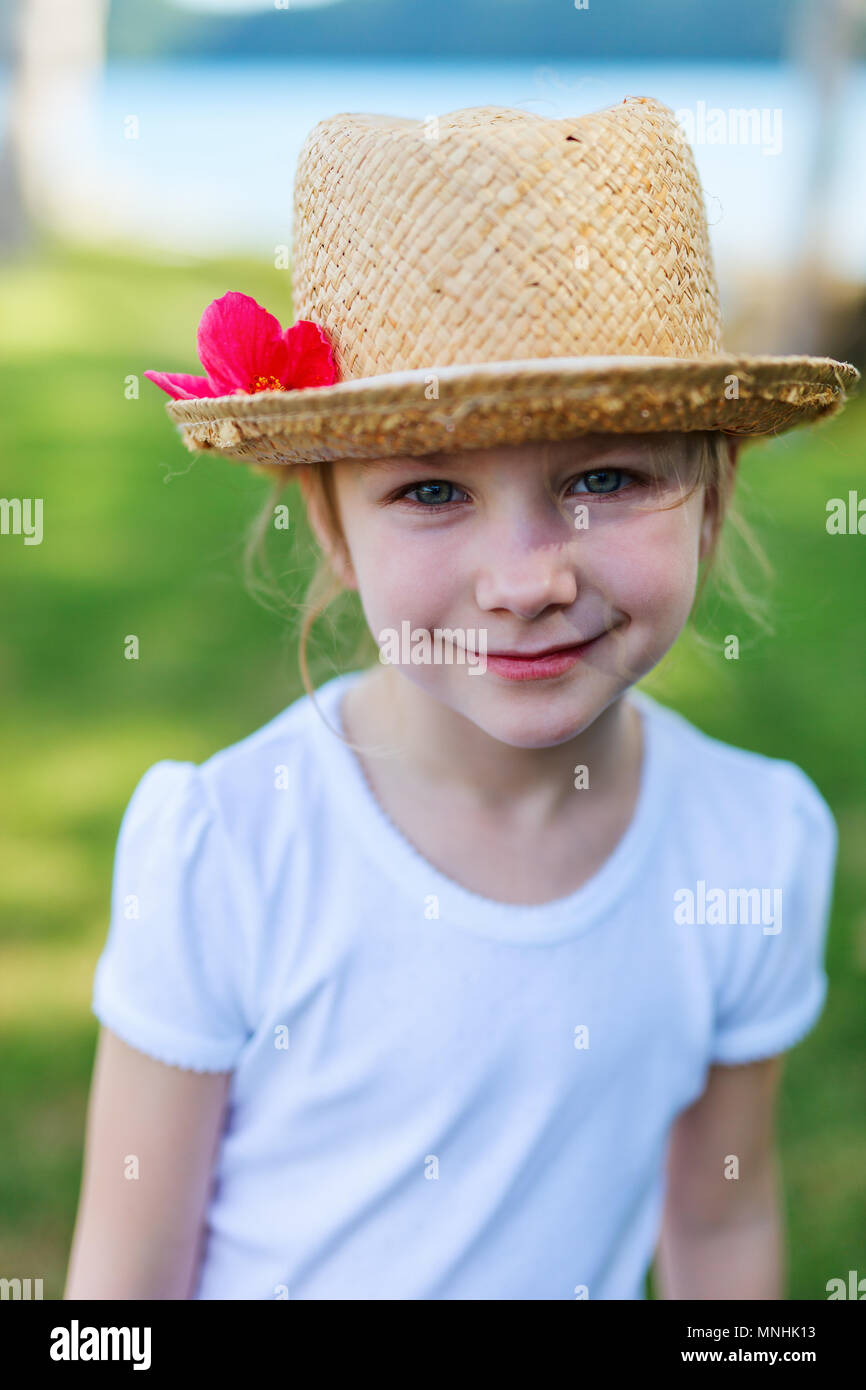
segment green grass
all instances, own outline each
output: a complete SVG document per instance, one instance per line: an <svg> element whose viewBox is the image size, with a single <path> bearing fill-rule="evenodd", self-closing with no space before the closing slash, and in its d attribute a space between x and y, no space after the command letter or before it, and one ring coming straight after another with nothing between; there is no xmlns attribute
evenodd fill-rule
<svg viewBox="0 0 866 1390"><path fill-rule="evenodd" d="M242 289L290 323L287 274L251 261L161 263L45 242L27 258L0 267L0 331L5 495L44 498L44 541L39 547L3 537L4 616L0 633L0 670L5 708L0 741L5 790L0 809L0 1030L5 1064L0 1072L0 1274L43 1277L46 1298L61 1296L78 1192L86 1102L97 1024L89 1010L92 973L107 927L113 854L120 817L138 777L159 758L202 759L260 726L301 692L292 631L244 590L241 559L246 530L267 495L267 484L236 463L187 454L163 409L167 398L142 376L146 368L198 371L193 334L205 304L229 289ZM855 402L838 420L745 450L742 468L748 512L774 565L772 637L764 637L733 605L705 604L700 622L710 650L685 633L645 685L716 737L798 763L813 777L834 809L841 831L840 866L829 946L830 997L819 1026L787 1059L778 1119L788 1219L791 1297L821 1298L828 1277L862 1267L864 1218L862 1092L866 955L864 759L864 537L826 535L825 499L865 485L866 406ZM323 660L351 659L358 627L349 610L343 643L332 642ZM741 636L740 660L724 661L721 643L728 632ZM140 660L123 659L127 634L140 638ZM139 400L123 394L128 375L139 377Z"/></svg>

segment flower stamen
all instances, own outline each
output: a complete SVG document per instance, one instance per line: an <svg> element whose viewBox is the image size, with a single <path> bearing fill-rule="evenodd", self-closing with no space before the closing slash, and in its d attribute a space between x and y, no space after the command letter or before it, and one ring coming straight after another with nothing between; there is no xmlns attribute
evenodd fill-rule
<svg viewBox="0 0 866 1390"><path fill-rule="evenodd" d="M253 379L253 381L249 388L250 394L271 390L279 390L283 391L287 389L277 377L272 375L271 376L259 375Z"/></svg>

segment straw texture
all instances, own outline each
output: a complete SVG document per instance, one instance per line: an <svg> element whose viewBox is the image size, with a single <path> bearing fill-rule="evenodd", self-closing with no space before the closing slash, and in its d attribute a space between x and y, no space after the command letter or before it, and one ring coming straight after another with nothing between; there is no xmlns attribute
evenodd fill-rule
<svg viewBox="0 0 866 1390"><path fill-rule="evenodd" d="M656 100L638 97L586 116L556 119L502 107L468 108L427 123L385 115L341 114L321 122L309 133L299 157L294 186L294 318L312 320L327 330L341 377L335 386L169 402L166 408L192 450L209 450L244 461L286 463L471 449L535 439L559 440L590 430L634 431L723 429L738 434L777 432L837 411L860 376L851 365L824 358L734 356L724 352L718 295L702 194L693 155L672 112Z"/></svg>

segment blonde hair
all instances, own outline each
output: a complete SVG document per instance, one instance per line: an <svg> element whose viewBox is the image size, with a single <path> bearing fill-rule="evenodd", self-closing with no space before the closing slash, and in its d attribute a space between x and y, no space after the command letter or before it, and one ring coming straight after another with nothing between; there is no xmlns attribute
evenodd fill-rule
<svg viewBox="0 0 866 1390"><path fill-rule="evenodd" d="M766 580L773 576L772 566L734 498L735 474L728 457L728 436L719 430L676 435L675 442L685 443L686 469L682 469L682 454L663 437L651 443L651 452L662 460L679 487L679 496L666 510L682 505L702 486L712 498L714 520L713 533L689 618L699 645L717 650L717 641L704 638L694 626L695 608L700 605L711 572L721 594L726 593L764 632L772 635L767 598L758 595L742 578L740 559L733 553L732 536L741 543ZM338 598L357 600L357 596L345 590L330 561L311 533L313 570L302 599L294 600L268 575L265 550L277 511L290 484L296 489L298 507L288 510L289 521L296 514L306 519L306 511L292 466L266 465L254 466L253 471L272 479L272 491L249 532L244 557L247 586L259 599L276 601L266 605L283 617L300 612L299 663L305 691L316 701L307 658L307 646L314 623L326 615ZM349 553L339 514L332 462L304 465L319 514L323 519L332 545ZM341 663L346 669L378 661L378 648L364 623L356 650ZM300 575L309 573L309 559L302 559L293 573ZM336 635L340 619L331 617L331 632Z"/></svg>

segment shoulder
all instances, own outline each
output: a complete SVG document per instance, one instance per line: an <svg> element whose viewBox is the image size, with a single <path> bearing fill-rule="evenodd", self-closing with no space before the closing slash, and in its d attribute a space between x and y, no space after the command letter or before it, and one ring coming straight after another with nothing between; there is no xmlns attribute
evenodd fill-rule
<svg viewBox="0 0 866 1390"><path fill-rule="evenodd" d="M135 905L133 917L155 918L164 913L167 899L185 894L194 880L201 907L224 892L222 885L232 874L231 856L226 853L226 832L199 768L194 763L164 759L149 767L137 783L122 817L116 849L114 877L115 911L120 916L123 903L130 896Z"/></svg>
<svg viewBox="0 0 866 1390"><path fill-rule="evenodd" d="M797 763L737 746L710 735L680 713L638 690L636 704L647 712L672 783L675 804L683 811L680 822L689 821L704 836L712 823L717 833L740 845L750 842L763 847L772 842L779 853L813 839L836 847L837 825L830 807L813 779Z"/></svg>
<svg viewBox="0 0 866 1390"><path fill-rule="evenodd" d="M315 704L305 692L263 726L210 756L195 769L204 792L234 844L259 843L275 832L284 838L287 831L307 823L316 808L319 760L317 753L323 725L317 707L332 706L331 691L317 691Z"/></svg>
<svg viewBox="0 0 866 1390"><path fill-rule="evenodd" d="M822 961L830 919L837 838L836 824L826 800L810 776L795 763L731 745L704 732L681 715L656 702L648 710L665 764L670 793L666 825L683 941L697 940L706 962L713 1005L713 1022L708 1061L728 1065L765 1059L792 1046L806 1034L820 1015L828 985Z"/></svg>
<svg viewBox="0 0 866 1390"><path fill-rule="evenodd" d="M208 856L220 865L222 877L246 873L257 848L266 856L268 836L285 834L294 818L301 818L310 781L312 721L319 718L306 695L294 701L262 727L198 763L163 758L146 769L134 789L122 817L118 841L121 866L140 875L149 870L191 872Z"/></svg>
<svg viewBox="0 0 866 1390"><path fill-rule="evenodd" d="M123 855L142 871L148 860L159 854L161 859L182 857L183 852L205 829L212 817L212 810L197 767L191 762L164 759L150 766L143 774L135 787L125 810L120 827L119 847Z"/></svg>
<svg viewBox="0 0 866 1390"><path fill-rule="evenodd" d="M327 814L328 782L321 754L324 739L334 737L322 720L334 725L334 703L345 678L337 678L316 692L316 704L305 693L261 727L198 764L166 759L149 766L136 786L124 814L118 840L116 877L127 892L139 892L137 884L149 884L148 895L153 898L160 881L172 881L176 894L195 894L201 906L229 894L248 909L249 919L259 921L255 905L267 899L275 883L292 870L292 856Z"/></svg>
<svg viewBox="0 0 866 1390"><path fill-rule="evenodd" d="M200 764L161 762L149 769L136 790L132 812L138 819L166 826L162 841L171 838L188 861L194 850L196 830L207 820L213 852L225 857L220 872L236 881L236 891L244 902L268 902L297 867L311 836L319 836L334 810L335 789L330 760L333 755L330 745L337 736L340 694L352 677L352 673L332 678L315 690L313 699L302 693L264 725L214 753Z"/></svg>

